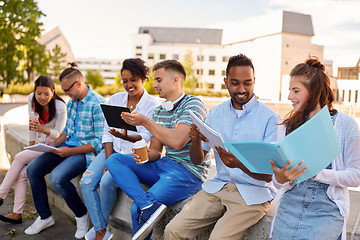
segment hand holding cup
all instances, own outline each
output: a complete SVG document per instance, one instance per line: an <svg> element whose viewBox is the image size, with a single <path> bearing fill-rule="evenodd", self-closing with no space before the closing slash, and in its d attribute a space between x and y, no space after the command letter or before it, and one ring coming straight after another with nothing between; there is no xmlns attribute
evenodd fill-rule
<svg viewBox="0 0 360 240"><path fill-rule="evenodd" d="M138 164L143 164L149 161L148 155L147 142L143 139L141 139L133 144L134 153L138 156L140 161L137 161ZM134 159L136 160L135 157Z"/></svg>
<svg viewBox="0 0 360 240"><path fill-rule="evenodd" d="M36 122L37 123L39 118L39 114L36 112L30 112L29 117L29 130L37 131L36 130L36 129L33 128L36 126Z"/></svg>

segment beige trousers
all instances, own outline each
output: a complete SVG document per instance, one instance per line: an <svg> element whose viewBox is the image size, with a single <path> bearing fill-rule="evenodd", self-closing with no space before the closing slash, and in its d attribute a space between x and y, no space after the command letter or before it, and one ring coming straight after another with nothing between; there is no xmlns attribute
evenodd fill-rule
<svg viewBox="0 0 360 240"><path fill-rule="evenodd" d="M209 239L214 240L231 240L240 239L241 237L248 228L255 224L266 214L270 207L270 203L268 202L261 204L252 205L248 206L243 199L237 189L235 183L227 183L221 190L213 194L210 194L202 190L196 194L190 202L185 205L180 213L176 215L174 219L165 227L164 240L183 239L192 239L207 229L211 226L214 226Z"/></svg>

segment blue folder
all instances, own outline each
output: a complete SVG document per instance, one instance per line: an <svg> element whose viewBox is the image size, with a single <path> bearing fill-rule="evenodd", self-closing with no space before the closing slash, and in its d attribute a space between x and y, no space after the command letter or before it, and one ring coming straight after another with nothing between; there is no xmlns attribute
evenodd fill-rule
<svg viewBox="0 0 360 240"><path fill-rule="evenodd" d="M273 174L272 168L269 159L273 160L279 168L282 168L288 160L292 160L290 168L303 159L304 163L300 167L308 165L308 167L305 173L294 180L296 184L314 176L327 167L340 152L340 146L327 106L326 106L313 117L277 143L255 142L227 142L223 144L253 173Z"/></svg>

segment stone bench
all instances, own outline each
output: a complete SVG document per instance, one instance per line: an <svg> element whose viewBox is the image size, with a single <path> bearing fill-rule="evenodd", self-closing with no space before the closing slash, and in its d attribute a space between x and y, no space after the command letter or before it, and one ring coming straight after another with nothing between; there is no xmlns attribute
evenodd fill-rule
<svg viewBox="0 0 360 240"><path fill-rule="evenodd" d="M120 190L119 190L116 204L114 207L109 220L109 228L112 233L114 233L115 239L131 239L131 214L130 212L132 201L129 197ZM28 145L28 133L27 135L28 126L19 124L7 123L4 128L5 140L5 150L11 162L16 154L17 153L23 150L24 147ZM166 213L160 221L155 226L152 237L153 240L158 240L163 239L163 232L166 225L182 208L192 198L188 198L169 207ZM242 239L247 240L268 239L268 236L272 217L267 215L257 224L248 230ZM66 203L60 195L51 187L47 176L46 178L48 187L49 204L56 207L65 213L71 218L73 219L74 215L71 210L67 207ZM79 187L80 175L72 180L72 182L76 187L78 192L81 194L80 185ZM210 229L196 238L200 240L204 239L208 239L211 229Z"/></svg>
<svg viewBox="0 0 360 240"><path fill-rule="evenodd" d="M8 111L2 118L0 122L4 123L5 150L10 162L18 152L22 151L24 147L28 145L28 133L27 118L20 116L26 116L27 106L25 105ZM123 192L119 191L117 204L115 205L109 220L109 228L114 234L114 239L130 239L131 233L130 209L132 202ZM347 221L347 239L356 240L360 240L360 193L359 188L350 189L350 214ZM268 214L254 226L247 230L242 240L257 240L269 238L270 227L276 208L276 198ZM169 208L167 212L157 225L155 225L154 232L152 239L162 239L163 231L166 225L180 210L186 202L190 200L190 198L180 202ZM65 212L71 219L74 219L74 215L68 207L65 202L52 188L48 182L48 192L50 204ZM80 189L79 184L80 176L72 180L80 194ZM196 239L208 239L209 230ZM0 144L4 144L2 138Z"/></svg>

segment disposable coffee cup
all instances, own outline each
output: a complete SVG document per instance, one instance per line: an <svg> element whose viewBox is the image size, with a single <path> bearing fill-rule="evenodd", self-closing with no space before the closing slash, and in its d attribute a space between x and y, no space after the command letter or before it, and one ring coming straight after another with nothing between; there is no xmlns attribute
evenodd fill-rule
<svg viewBox="0 0 360 240"><path fill-rule="evenodd" d="M144 163L148 161L150 159L148 159L147 142L143 139L138 141L133 144L133 149L134 149L136 154L138 155L141 160L141 163Z"/></svg>

